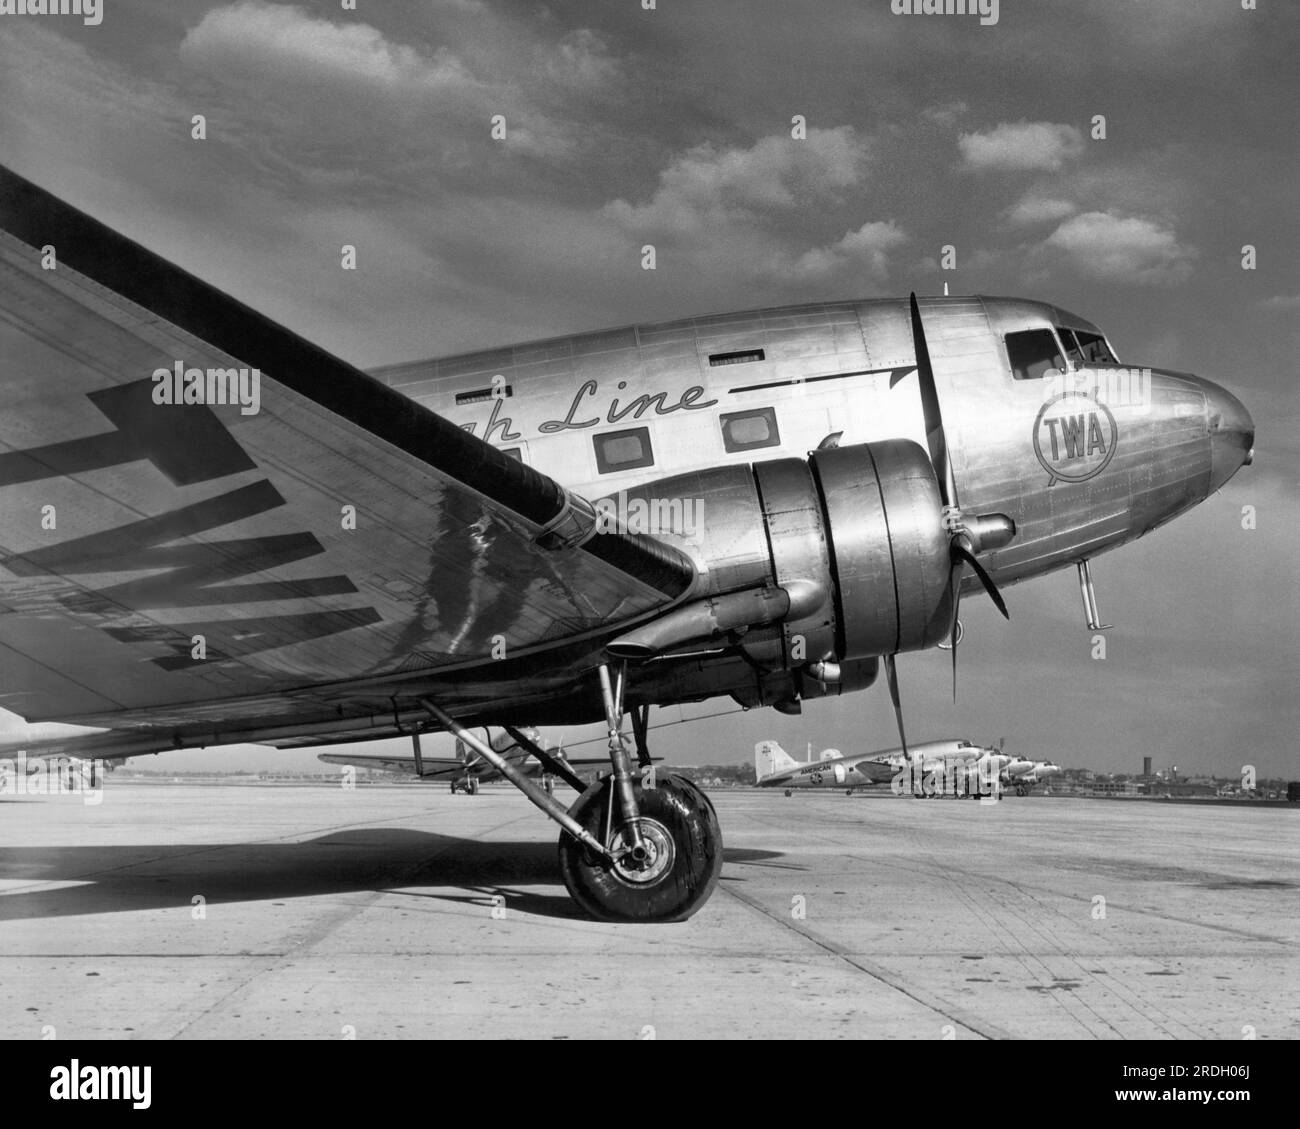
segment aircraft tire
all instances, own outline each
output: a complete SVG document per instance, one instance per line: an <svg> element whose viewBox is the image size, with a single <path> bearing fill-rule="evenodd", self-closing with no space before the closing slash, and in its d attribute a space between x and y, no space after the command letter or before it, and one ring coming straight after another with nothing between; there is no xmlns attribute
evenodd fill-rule
<svg viewBox="0 0 1300 1129"><path fill-rule="evenodd" d="M629 872L599 857L564 831L559 838L559 860L564 883L577 904L592 917L607 921L666 922L686 920L707 901L717 883L723 863L722 838L716 814L708 796L689 781L673 774L659 773L654 788L644 789L635 784L642 821L642 834L655 848L648 872ZM603 838L612 782L608 777L590 786L570 809L570 815L597 840ZM609 845L616 849L622 846L622 830L614 827Z"/></svg>
<svg viewBox="0 0 1300 1129"><path fill-rule="evenodd" d="M478 780L471 776L466 782L466 790L468 795L476 795L479 789Z"/></svg>

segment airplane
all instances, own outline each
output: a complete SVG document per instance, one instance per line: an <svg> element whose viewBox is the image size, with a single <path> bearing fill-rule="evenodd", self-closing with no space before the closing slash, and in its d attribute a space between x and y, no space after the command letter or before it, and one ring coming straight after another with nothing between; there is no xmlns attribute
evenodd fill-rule
<svg viewBox="0 0 1300 1129"><path fill-rule="evenodd" d="M1017 796L1025 796L1037 784L1053 776L1061 773L1062 769L1059 765L1049 761L1040 761L1032 763L1028 769L1010 776L1003 781L1004 784L1013 785Z"/></svg>
<svg viewBox="0 0 1300 1129"><path fill-rule="evenodd" d="M723 698L797 715L807 703L870 688L883 669L903 749L907 744L896 657L945 645L951 653L955 694L961 596L984 591L1009 618L1001 588L1074 566L1089 626L1102 627L1089 563L1196 506L1253 459L1254 423L1241 401L1216 383L1184 372L1125 366L1099 326L1048 302L977 295L822 302L624 327L361 372L12 172L0 170L0 529L0 704L34 727L27 755L105 758L245 742L281 747L450 731L559 825L559 876L585 913L612 921L681 921L707 902L722 869L722 831L707 795L672 772L648 773L650 707ZM604 725L610 769L567 807L469 730L474 726ZM583 782L538 746L536 760L576 788ZM82 725L103 733L39 735L43 725Z"/></svg>
<svg viewBox="0 0 1300 1129"><path fill-rule="evenodd" d="M456 739L454 758L437 758L424 755L416 735L413 757L330 753L318 754L317 760L328 764L367 768L416 776L420 779L440 779L447 782L453 795L460 791L470 795L477 795L480 784L505 780L505 776L461 740ZM496 753L526 775L539 777L547 794L554 794L555 776L518 740L507 731L492 737L489 732L485 738ZM609 764L607 758L570 758L556 745L546 750L553 760L572 769L577 766ZM531 743L541 745L543 738L538 730L525 726L521 731Z"/></svg>
<svg viewBox="0 0 1300 1129"><path fill-rule="evenodd" d="M959 741L955 750L950 743L941 743L938 749L919 756L908 750L895 751L880 759L896 771L890 785L896 794L909 794L919 799L947 796L1001 799L1003 786L1015 773L1027 770L1029 763L994 748L975 745L968 741Z"/></svg>
<svg viewBox="0 0 1300 1129"><path fill-rule="evenodd" d="M857 788L893 782L905 770L914 769L913 775L920 779L936 773L940 776L957 764L973 764L996 753L960 739L911 744L907 750L897 749L845 755L834 749L823 750L818 759L799 762L790 756L774 741L760 741L755 746L756 787L781 787L788 798L797 789L824 788L844 788L849 796Z"/></svg>

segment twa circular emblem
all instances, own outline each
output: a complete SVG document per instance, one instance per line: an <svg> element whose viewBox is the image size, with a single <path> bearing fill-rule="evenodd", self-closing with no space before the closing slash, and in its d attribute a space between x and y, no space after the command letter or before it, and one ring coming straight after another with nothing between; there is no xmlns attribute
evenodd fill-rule
<svg viewBox="0 0 1300 1129"><path fill-rule="evenodd" d="M1059 481L1076 483L1086 481L1103 471L1114 455L1118 437L1117 424L1109 408L1093 396L1084 392L1066 392L1047 401L1040 410L1034 423L1033 444L1037 459L1050 476L1049 486Z"/></svg>

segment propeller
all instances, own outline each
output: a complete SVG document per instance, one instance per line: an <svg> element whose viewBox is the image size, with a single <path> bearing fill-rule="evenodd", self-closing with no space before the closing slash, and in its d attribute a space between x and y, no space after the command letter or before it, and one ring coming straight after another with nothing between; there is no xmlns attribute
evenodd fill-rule
<svg viewBox="0 0 1300 1129"><path fill-rule="evenodd" d="M895 658L894 654L886 654L883 658L889 690L896 717L904 759L911 761L911 757L906 740Z"/></svg>
<svg viewBox="0 0 1300 1129"><path fill-rule="evenodd" d="M959 611L962 578L967 566L974 573L1004 618L1010 619L1006 604L993 581L975 555L981 547L1000 547L1014 536L1015 523L1003 515L992 515L988 518L965 519L959 508L955 483L928 345L917 299L913 291L909 300L911 325L928 452L935 471L943 508L943 524L949 535L951 624L948 634L948 648L952 656L952 686L954 702L957 696L957 647L960 637ZM910 760L905 737L895 657L886 654L884 664L904 755Z"/></svg>

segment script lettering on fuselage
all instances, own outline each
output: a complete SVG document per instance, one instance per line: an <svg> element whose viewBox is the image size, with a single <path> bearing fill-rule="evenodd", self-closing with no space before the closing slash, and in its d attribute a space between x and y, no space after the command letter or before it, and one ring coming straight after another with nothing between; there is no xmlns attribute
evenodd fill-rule
<svg viewBox="0 0 1300 1129"><path fill-rule="evenodd" d="M655 416L664 416L680 411L704 410L717 405L717 399L701 401L707 390L702 386L693 385L685 389L674 404L668 402L669 392L661 391L641 394L623 403L618 395L613 395L602 413L590 416L599 397L600 387L598 380L588 379L575 391L563 418L543 421L536 429L539 434L553 434L569 430L580 430L595 427L603 422L613 424L629 420L640 420L651 408ZM520 439L522 434L511 431L512 419L499 416L502 400L496 400L482 437L490 442L496 429L501 429L501 440L507 442ZM460 425L472 434L477 434L477 422ZM627 381L618 381L617 390L622 393L627 387Z"/></svg>

